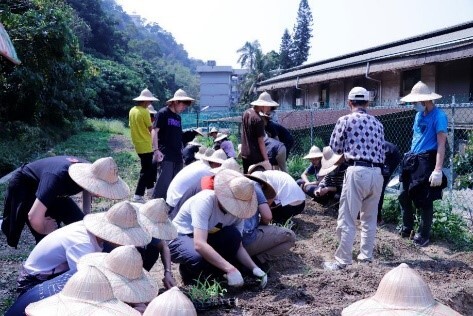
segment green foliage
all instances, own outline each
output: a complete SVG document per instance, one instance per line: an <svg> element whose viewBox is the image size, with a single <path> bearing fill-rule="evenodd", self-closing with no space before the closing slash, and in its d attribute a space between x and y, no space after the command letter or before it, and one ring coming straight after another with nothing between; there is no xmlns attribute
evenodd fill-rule
<svg viewBox="0 0 473 316"><path fill-rule="evenodd" d="M106 132L114 134L124 134L125 132L125 127L123 122L118 120L96 119L86 119L86 124L84 128L84 130L93 131Z"/></svg>
<svg viewBox="0 0 473 316"><path fill-rule="evenodd" d="M221 283L214 279L211 281L209 281L210 276L201 281L201 276L196 280L196 284L190 286L188 290L188 294L190 298L193 302L204 303L211 302L223 297L227 290L222 287Z"/></svg>
<svg viewBox="0 0 473 316"><path fill-rule="evenodd" d="M292 39L293 44L291 48L290 54L292 62L296 66L300 65L306 61L308 57L310 48L310 40L312 36L312 28L313 20L310 8L307 0L301 0L299 6L297 17L297 22L294 28L293 41Z"/></svg>
<svg viewBox="0 0 473 316"><path fill-rule="evenodd" d="M277 223L273 224L273 225L285 228L291 230L292 230L292 229L295 225L295 224L291 216L290 218L289 218L282 224Z"/></svg>
<svg viewBox="0 0 473 316"><path fill-rule="evenodd" d="M280 67L283 69L288 69L294 66L293 62L291 58L291 49L292 45L293 45L291 36L289 33L288 29L285 29L281 40L279 56L280 56Z"/></svg>
<svg viewBox="0 0 473 316"><path fill-rule="evenodd" d="M298 155L292 155L288 158L287 162L288 172L294 179L298 179L304 170L309 166L310 162L307 160L302 158L302 156Z"/></svg>
<svg viewBox="0 0 473 316"><path fill-rule="evenodd" d="M465 153L463 154L458 153L454 156L453 161L453 167L457 176L454 184L455 188L462 189L468 188L473 189L473 132L469 132L468 139L465 148Z"/></svg>
<svg viewBox="0 0 473 316"><path fill-rule="evenodd" d="M385 223L390 223L397 224L402 221L401 216L401 211L397 196L398 195L386 194L385 193L382 209L382 217Z"/></svg>

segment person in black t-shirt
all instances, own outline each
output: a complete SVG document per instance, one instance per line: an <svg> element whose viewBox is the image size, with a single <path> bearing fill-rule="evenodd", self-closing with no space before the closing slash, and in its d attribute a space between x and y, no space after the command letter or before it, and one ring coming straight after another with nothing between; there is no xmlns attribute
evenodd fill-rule
<svg viewBox="0 0 473 316"><path fill-rule="evenodd" d="M277 123L272 120L270 115L267 114L262 116L265 122L265 130L269 137L273 138L280 141L285 145L286 149L286 161L289 156L290 151L294 145L294 138L288 129L278 123Z"/></svg>
<svg viewBox="0 0 473 316"><path fill-rule="evenodd" d="M128 185L118 177L118 169L114 160L110 157L99 159L92 164L81 158L69 156L55 156L41 159L24 165L13 174L5 195L5 204L1 228L7 237L7 244L12 247L17 247L24 225L27 223L37 243L46 235L58 228L60 223L69 224L80 220L84 217L84 213L90 212L91 196L98 196L113 199L123 199L129 196L130 192ZM83 210L69 197L83 192Z"/></svg>
<svg viewBox="0 0 473 316"><path fill-rule="evenodd" d="M158 111L156 119L153 125L152 137L154 154L153 159L160 163L160 171L154 189L152 198L162 198L166 199L166 193L170 183L173 178L183 168L183 160L182 151L183 147L182 140L182 128L180 115L187 107L191 105L194 99L188 96L184 90L178 89L172 98L167 101L167 106Z"/></svg>

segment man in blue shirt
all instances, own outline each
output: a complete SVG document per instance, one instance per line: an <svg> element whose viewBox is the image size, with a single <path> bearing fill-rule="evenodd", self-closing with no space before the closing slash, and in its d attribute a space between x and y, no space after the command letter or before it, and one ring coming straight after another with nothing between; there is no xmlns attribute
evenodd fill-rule
<svg viewBox="0 0 473 316"><path fill-rule="evenodd" d="M401 101L415 103L414 107L417 112L413 127L413 138L410 152L406 153L402 162L401 180L403 187L399 197L402 211L403 225L400 233L402 237L411 237L414 224L414 211L412 203L420 210L421 218L418 231L413 238L415 244L422 247L428 245L433 216L433 201L441 198L442 189L446 186L446 178L442 172L445 153L448 120L445 113L434 105L433 100L441 98L441 95L431 92L426 84L420 81L412 89L410 94L401 99Z"/></svg>

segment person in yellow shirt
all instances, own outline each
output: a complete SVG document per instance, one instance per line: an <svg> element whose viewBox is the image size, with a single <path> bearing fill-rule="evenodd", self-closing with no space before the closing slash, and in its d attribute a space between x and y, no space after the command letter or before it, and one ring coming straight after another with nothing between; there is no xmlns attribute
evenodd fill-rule
<svg viewBox="0 0 473 316"><path fill-rule="evenodd" d="M156 176L153 171L154 170L152 161L153 157L152 140L151 136L152 124L148 107L154 101L159 101L148 89L144 89L141 93L139 97L132 99L138 103L129 111L129 125L131 133L132 142L140 159L141 165L140 175L133 199L134 202L143 203L145 202L144 197L145 190L147 189L153 188Z"/></svg>

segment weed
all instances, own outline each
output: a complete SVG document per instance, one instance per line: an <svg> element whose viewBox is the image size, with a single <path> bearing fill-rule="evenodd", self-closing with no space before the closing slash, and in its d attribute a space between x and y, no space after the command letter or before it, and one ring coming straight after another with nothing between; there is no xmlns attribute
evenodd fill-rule
<svg viewBox="0 0 473 316"><path fill-rule="evenodd" d="M287 161L288 172L293 178L298 179L304 170L309 166L310 162L308 160L301 158L304 156L295 155L294 156L290 156L288 160Z"/></svg>
<svg viewBox="0 0 473 316"><path fill-rule="evenodd" d="M376 244L376 252L379 256L384 258L386 259L390 259L394 257L394 250L393 250L391 245L386 243Z"/></svg>
<svg viewBox="0 0 473 316"><path fill-rule="evenodd" d="M193 302L204 303L212 302L224 297L224 295L227 291L217 280L213 279L209 281L210 275L201 282L201 275L196 281L196 284L190 286L188 290L188 294L190 298Z"/></svg>
<svg viewBox="0 0 473 316"><path fill-rule="evenodd" d="M389 223L398 224L401 220L401 211L399 203L396 195L389 194L386 194L384 198L382 210L382 215L384 222Z"/></svg>
<svg viewBox="0 0 473 316"><path fill-rule="evenodd" d="M96 119L88 119L86 120L86 124L83 130L90 131L103 132L115 134L123 134L125 130L125 127L123 122L118 120Z"/></svg>
<svg viewBox="0 0 473 316"><path fill-rule="evenodd" d="M280 227L286 228L290 230L292 230L292 229L295 225L294 220L293 222L292 217L288 218L283 224L277 223L273 223L273 225Z"/></svg>

